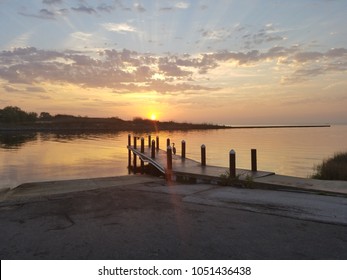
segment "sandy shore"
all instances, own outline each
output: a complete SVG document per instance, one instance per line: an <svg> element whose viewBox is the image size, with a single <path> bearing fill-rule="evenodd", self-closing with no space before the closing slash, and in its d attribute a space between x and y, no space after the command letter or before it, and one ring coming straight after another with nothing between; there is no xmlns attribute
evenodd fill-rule
<svg viewBox="0 0 347 280"><path fill-rule="evenodd" d="M277 192L266 190L248 190L228 188L210 185L168 185L164 180L145 176L126 176L106 179L59 182L48 182L52 187L50 191L39 185L27 185L16 193L3 195L0 204L0 259L347 259L347 228L344 213L346 205L346 198L287 192ZM330 207L337 210L328 220L323 212ZM279 203L269 203L268 197ZM299 196L300 204L295 204ZM288 205L291 198L294 204ZM311 206L307 202L315 202ZM252 191L253 197L247 192ZM339 217L334 220L334 215Z"/></svg>

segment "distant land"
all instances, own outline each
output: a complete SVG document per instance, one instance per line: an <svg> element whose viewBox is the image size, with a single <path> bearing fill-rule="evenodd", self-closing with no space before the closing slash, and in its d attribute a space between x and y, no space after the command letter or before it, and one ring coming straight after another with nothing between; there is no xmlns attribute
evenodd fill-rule
<svg viewBox="0 0 347 280"><path fill-rule="evenodd" d="M231 125L227 125L228 128L240 129L251 128L308 128L313 127L311 128L318 127L331 127L331 125L329 124L304 124L302 125L237 125L235 126Z"/></svg>
<svg viewBox="0 0 347 280"><path fill-rule="evenodd" d="M230 129L253 128L282 128L305 127L327 127L331 126L327 124L319 125L269 125L241 126L221 125L204 123L198 124L194 123L167 121L162 121L146 119L136 117L132 120L123 120L117 117L105 118L84 117L78 116L59 114L53 116L47 112L42 112L39 114L32 112L26 112L17 107L9 106L0 110L0 132L13 131L13 132L30 131L46 132L55 131L74 132L81 131L100 132L123 131L150 131L173 130L194 130L217 129Z"/></svg>

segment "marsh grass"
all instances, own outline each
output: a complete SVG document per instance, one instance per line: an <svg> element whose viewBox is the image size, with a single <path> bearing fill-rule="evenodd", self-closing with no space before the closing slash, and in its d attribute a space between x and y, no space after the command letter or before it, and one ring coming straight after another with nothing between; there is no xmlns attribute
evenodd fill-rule
<svg viewBox="0 0 347 280"><path fill-rule="evenodd" d="M323 162L315 167L315 169L316 173L311 177L315 179L330 180L343 180L347 181L347 152L341 152L343 153L338 153L333 156L333 157L323 160Z"/></svg>

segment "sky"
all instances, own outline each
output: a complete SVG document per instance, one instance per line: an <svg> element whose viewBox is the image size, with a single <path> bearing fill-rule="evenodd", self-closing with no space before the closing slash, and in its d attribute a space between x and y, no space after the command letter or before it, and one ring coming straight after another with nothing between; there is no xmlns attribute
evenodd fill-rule
<svg viewBox="0 0 347 280"><path fill-rule="evenodd" d="M126 120L137 117L167 120L224 124L292 124L347 123L347 0L192 0L131 1L121 0L0 0L0 108L7 106L17 106L26 111L58 113L95 117L119 117Z"/></svg>

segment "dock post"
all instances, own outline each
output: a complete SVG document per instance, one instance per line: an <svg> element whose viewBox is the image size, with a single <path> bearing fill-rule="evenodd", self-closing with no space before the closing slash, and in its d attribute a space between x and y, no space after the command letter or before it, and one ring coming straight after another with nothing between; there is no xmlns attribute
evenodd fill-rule
<svg viewBox="0 0 347 280"><path fill-rule="evenodd" d="M167 138L167 147L170 146L170 138Z"/></svg>
<svg viewBox="0 0 347 280"><path fill-rule="evenodd" d="M156 148L159 149L159 136L157 136L156 139Z"/></svg>
<svg viewBox="0 0 347 280"><path fill-rule="evenodd" d="M144 139L145 138L141 137L141 153L144 153ZM141 174L145 173L144 172L144 162L140 157L141 167Z"/></svg>
<svg viewBox="0 0 347 280"><path fill-rule="evenodd" d="M145 138L141 137L141 153L144 153L144 139Z"/></svg>
<svg viewBox="0 0 347 280"><path fill-rule="evenodd" d="M129 171L130 173L131 161L131 151L132 150L128 149L128 165ZM131 143L131 134L128 134L128 146L130 149Z"/></svg>
<svg viewBox="0 0 347 280"><path fill-rule="evenodd" d="M167 148L167 165L166 176L166 180L170 181L172 176L171 177L172 173L172 149L170 145L168 145Z"/></svg>
<svg viewBox="0 0 347 280"><path fill-rule="evenodd" d="M150 149L151 145L151 135L148 135L148 146Z"/></svg>
<svg viewBox="0 0 347 280"><path fill-rule="evenodd" d="M182 159L185 159L186 155L186 143L183 139L181 143L182 144L181 147L181 155Z"/></svg>
<svg viewBox="0 0 347 280"><path fill-rule="evenodd" d="M230 150L229 157L229 168L230 176L231 178L235 178L236 176L236 155L234 150L232 150L234 149Z"/></svg>
<svg viewBox="0 0 347 280"><path fill-rule="evenodd" d="M151 148L151 158L154 159L155 157L155 141L153 138Z"/></svg>
<svg viewBox="0 0 347 280"><path fill-rule="evenodd" d="M134 136L134 149L137 149L137 138L138 137Z"/></svg>
<svg viewBox="0 0 347 280"><path fill-rule="evenodd" d="M135 153L134 152L133 166L134 170L134 174L136 174L137 168L137 157ZM137 149L137 138L135 135L133 138L134 143L133 147L135 148L133 149Z"/></svg>
<svg viewBox="0 0 347 280"><path fill-rule="evenodd" d="M201 164L202 166L206 166L206 147L203 143L203 145L201 145Z"/></svg>
<svg viewBox="0 0 347 280"><path fill-rule="evenodd" d="M137 170L137 157L135 153L134 155L133 164L134 174L136 174Z"/></svg>
<svg viewBox="0 0 347 280"><path fill-rule="evenodd" d="M257 171L257 150L255 149L251 149L251 170L255 172Z"/></svg>

